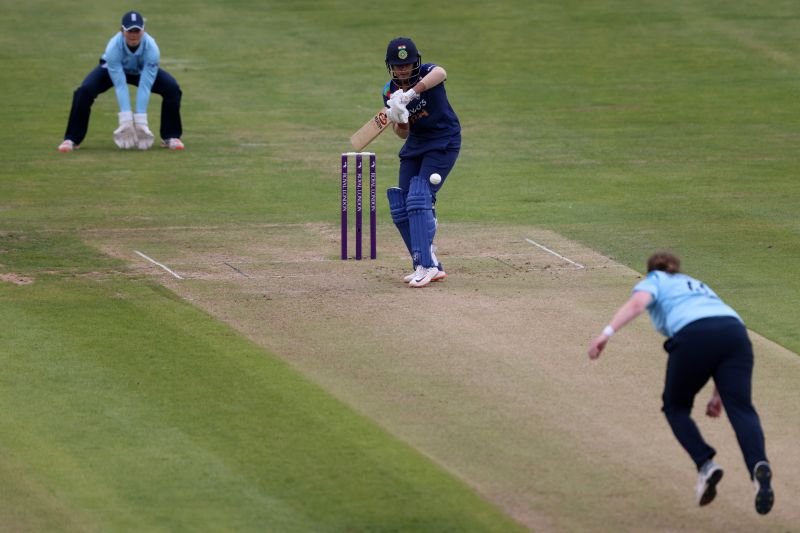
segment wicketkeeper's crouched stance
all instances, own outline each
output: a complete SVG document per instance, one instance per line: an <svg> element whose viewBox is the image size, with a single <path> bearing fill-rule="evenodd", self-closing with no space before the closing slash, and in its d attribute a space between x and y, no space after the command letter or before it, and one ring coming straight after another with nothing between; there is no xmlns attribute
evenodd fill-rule
<svg viewBox="0 0 800 533"><path fill-rule="evenodd" d="M147 110L151 92L162 96L160 132L163 147L175 150L183 150L180 110L182 92L176 80L167 72L159 68L160 52L155 40L144 31L144 20L139 12L131 11L122 16L121 31L111 38L98 66L88 74L79 88L75 90L69 119L63 142L59 146L59 152L70 152L78 148L87 133L91 107L98 95L114 86L119 106L119 126L113 133L114 140L119 148L145 150L153 146L154 136L148 125ZM128 84L137 86L135 114L131 108Z"/></svg>
<svg viewBox="0 0 800 533"><path fill-rule="evenodd" d="M434 64L421 64L421 55L411 39L402 37L390 41L386 54L386 66L393 78L384 87L383 100L395 133L406 141L400 152L399 187L388 189L387 194L392 217L411 256L414 272L403 279L412 287L422 287L446 277L445 270L436 257L433 242L437 226L435 211L436 195L455 164L461 146L460 123L448 100L443 83L447 75L443 68Z"/></svg>

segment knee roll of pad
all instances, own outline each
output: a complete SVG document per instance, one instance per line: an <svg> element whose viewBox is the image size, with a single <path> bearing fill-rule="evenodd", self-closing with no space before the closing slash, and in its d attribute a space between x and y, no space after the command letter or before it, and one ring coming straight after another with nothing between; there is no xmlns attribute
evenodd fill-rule
<svg viewBox="0 0 800 533"><path fill-rule="evenodd" d="M409 212L413 210L427 210L432 213L433 206L431 193L429 185L427 182L418 176L416 176L411 179L409 191L406 201L406 207Z"/></svg>
<svg viewBox="0 0 800 533"><path fill-rule="evenodd" d="M387 196L391 215L394 223L399 224L407 221L408 219L405 199L405 195L402 189L394 187L387 189Z"/></svg>

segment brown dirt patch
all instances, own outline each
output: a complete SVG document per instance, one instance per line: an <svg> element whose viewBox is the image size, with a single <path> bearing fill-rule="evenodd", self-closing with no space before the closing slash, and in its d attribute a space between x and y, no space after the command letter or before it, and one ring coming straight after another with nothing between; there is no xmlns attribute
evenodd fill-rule
<svg viewBox="0 0 800 533"><path fill-rule="evenodd" d="M0 273L0 282L7 282L12 283L18 285L27 285L33 283L33 278L28 277L13 273Z"/></svg>
<svg viewBox="0 0 800 533"><path fill-rule="evenodd" d="M800 491L800 416L796 411L800 359L754 334L757 357L755 392L776 474L777 505L767 518L757 516L752 507L752 489L734 437L726 420L697 419L702 431L718 450L727 473L717 500L709 508L697 509L693 502L694 467L674 440L659 410L664 361L659 338L643 318L616 335L603 358L592 364L585 355L585 347L629 293L639 274L556 234L534 228L444 225L436 241L449 278L424 289L408 289L400 280L410 269L399 238L389 226L381 226L378 261L339 261L338 228L332 225L256 225L237 228L173 228L148 232L127 231L91 234L90 241L113 255L127 259L135 270L153 275L178 294L227 323L288 362L326 390L452 472L525 525L538 531L715 531L790 530L800 522L800 508L791 503ZM187 278L181 281L133 254L138 249ZM578 268L526 242L529 238L586 267Z"/></svg>

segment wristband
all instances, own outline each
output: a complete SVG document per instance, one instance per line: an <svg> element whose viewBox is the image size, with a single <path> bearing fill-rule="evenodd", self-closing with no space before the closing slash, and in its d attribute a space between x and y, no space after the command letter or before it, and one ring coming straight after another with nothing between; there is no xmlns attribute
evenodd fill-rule
<svg viewBox="0 0 800 533"><path fill-rule="evenodd" d="M608 325L602 330L602 334L606 335L607 337L611 337L615 332L614 328L610 325Z"/></svg>

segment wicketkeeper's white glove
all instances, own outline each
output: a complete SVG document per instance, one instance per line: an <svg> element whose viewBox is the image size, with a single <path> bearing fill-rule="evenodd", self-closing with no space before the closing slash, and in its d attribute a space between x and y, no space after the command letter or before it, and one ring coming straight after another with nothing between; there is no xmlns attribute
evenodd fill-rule
<svg viewBox="0 0 800 533"><path fill-rule="evenodd" d="M154 135L148 127L147 116L146 112L139 114L135 114L134 119L137 141L137 147L141 150L146 150L150 148L154 141Z"/></svg>
<svg viewBox="0 0 800 533"><path fill-rule="evenodd" d="M126 112L121 112L118 114L119 120L119 127L114 131L113 136L115 144L122 149L129 149L134 147L137 143L136 131L134 125L132 112L128 111Z"/></svg>
<svg viewBox="0 0 800 533"><path fill-rule="evenodd" d="M400 102L405 105L412 101L417 95L417 93L413 90L415 89L409 89L406 91L402 92L401 96L400 97Z"/></svg>

